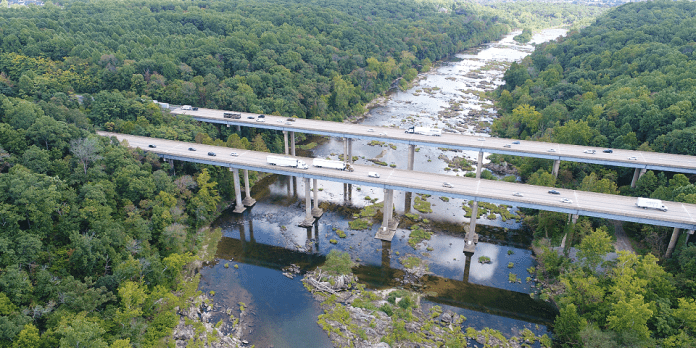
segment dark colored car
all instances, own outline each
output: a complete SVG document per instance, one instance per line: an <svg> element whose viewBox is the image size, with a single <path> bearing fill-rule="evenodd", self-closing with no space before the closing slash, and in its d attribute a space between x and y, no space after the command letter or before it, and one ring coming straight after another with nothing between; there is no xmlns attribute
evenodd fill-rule
<svg viewBox="0 0 696 348"><path fill-rule="evenodd" d="M549 190L548 193L553 194L559 195L560 193L559 191L555 190Z"/></svg>
<svg viewBox="0 0 696 348"><path fill-rule="evenodd" d="M253 119L256 117L252 116L248 116L247 119Z"/></svg>
<svg viewBox="0 0 696 348"><path fill-rule="evenodd" d="M605 153L613 153L613 150L609 149L606 149L602 151Z"/></svg>
<svg viewBox="0 0 696 348"><path fill-rule="evenodd" d="M513 141L512 144L520 144L520 141Z"/></svg>
<svg viewBox="0 0 696 348"><path fill-rule="evenodd" d="M191 151L196 151L196 149L192 147L189 147L188 150Z"/></svg>
<svg viewBox="0 0 696 348"><path fill-rule="evenodd" d="M265 118L265 115L262 114L257 117L259 118Z"/></svg>
<svg viewBox="0 0 696 348"><path fill-rule="evenodd" d="M287 118L286 121L290 122L294 122L297 120L293 118Z"/></svg>
<svg viewBox="0 0 696 348"><path fill-rule="evenodd" d="M156 148L156 145L152 144L148 145L149 148Z"/></svg>
<svg viewBox="0 0 696 348"><path fill-rule="evenodd" d="M208 152L208 155L211 156L215 156L217 155L213 152Z"/></svg>
<svg viewBox="0 0 696 348"><path fill-rule="evenodd" d="M198 111L198 107L192 107L192 111Z"/></svg>

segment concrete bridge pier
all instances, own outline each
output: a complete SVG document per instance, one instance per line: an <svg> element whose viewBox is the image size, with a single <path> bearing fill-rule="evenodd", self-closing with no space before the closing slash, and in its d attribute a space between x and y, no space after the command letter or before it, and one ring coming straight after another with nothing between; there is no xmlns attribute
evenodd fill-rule
<svg viewBox="0 0 696 348"><path fill-rule="evenodd" d="M169 159L167 160L170 166L172 173L173 176L177 175L175 174L174 161L173 159Z"/></svg>
<svg viewBox="0 0 696 348"><path fill-rule="evenodd" d="M679 228L675 227L672 234L667 250L665 256L665 258L671 258L672 254L673 251L676 245L676 243L679 237L679 233L681 232L681 228ZM694 232L693 230L689 230L687 234L693 234ZM688 237L687 235L687 239L688 241Z"/></svg>
<svg viewBox="0 0 696 348"><path fill-rule="evenodd" d="M557 178L560 166L560 160L555 160L553 165L552 174L553 176Z"/></svg>
<svg viewBox="0 0 696 348"><path fill-rule="evenodd" d="M409 170L413 170L414 165L415 151L415 145L409 145L408 148L408 165L407 169Z"/></svg>
<svg viewBox="0 0 696 348"><path fill-rule="evenodd" d="M239 134L241 131L241 127L240 125L236 125L236 130Z"/></svg>
<svg viewBox="0 0 696 348"><path fill-rule="evenodd" d="M318 196L318 181L317 179L313 179L312 187L313 191L313 193L314 199L313 197L314 205L312 211L312 216L316 218L320 218L323 214L323 210L322 209L318 207L319 203Z"/></svg>
<svg viewBox="0 0 696 348"><path fill-rule="evenodd" d="M347 142L347 152L345 158L346 156L347 160L346 163L351 164L353 163L352 154L352 138L346 138Z"/></svg>
<svg viewBox="0 0 696 348"><path fill-rule="evenodd" d="M310 182L310 178L304 178L305 194L305 207L306 213L305 218L299 225L302 227L311 227L314 223L314 218L312 215L311 201Z"/></svg>
<svg viewBox="0 0 696 348"><path fill-rule="evenodd" d="M288 137L288 133L287 131L283 131L284 139L284 154L287 155L289 154L289 148Z"/></svg>
<svg viewBox="0 0 696 348"><path fill-rule="evenodd" d="M244 173L245 189L246 196L242 202L244 206L250 207L256 204L256 200L251 197L250 190L250 185L248 171L247 169L244 169Z"/></svg>
<svg viewBox="0 0 696 348"><path fill-rule="evenodd" d="M394 189L385 189L383 215L383 221L382 225L375 236L375 238L380 239L384 241L391 241L394 236L398 222L397 220L393 219L393 197Z"/></svg>
<svg viewBox="0 0 696 348"><path fill-rule="evenodd" d="M478 242L478 236L475 232L476 226L476 222L478 210L478 205L477 201L474 201L472 207L472 211L468 233L466 234L464 250L462 251L466 254L469 253L474 254L476 245Z"/></svg>
<svg viewBox="0 0 696 348"><path fill-rule="evenodd" d="M473 255L474 254L469 252L465 252L465 267L463 277L463 282L468 283L469 276L470 272L471 260Z"/></svg>
<svg viewBox="0 0 696 348"><path fill-rule="evenodd" d="M406 214L411 212L411 207L412 193L410 192L405 192L404 209L404 213Z"/></svg>
<svg viewBox="0 0 696 348"><path fill-rule="evenodd" d="M483 151L479 151L478 155L476 171L476 179L480 179L481 175L483 158Z"/></svg>
<svg viewBox="0 0 696 348"><path fill-rule="evenodd" d="M296 156L295 148L296 150L295 141L295 133L296 132L293 131L289 132L290 140L290 153L292 156Z"/></svg>
<svg viewBox="0 0 696 348"><path fill-rule="evenodd" d="M636 186L637 181L647 172L647 169L643 168L635 168L633 178L631 184L631 188L635 188Z"/></svg>
<svg viewBox="0 0 696 348"><path fill-rule="evenodd" d="M236 168L230 168L230 169L233 173L234 184L235 196L235 209L232 211L235 213L240 213L244 212L246 208L244 206L242 202L241 193L239 174L238 169Z"/></svg>

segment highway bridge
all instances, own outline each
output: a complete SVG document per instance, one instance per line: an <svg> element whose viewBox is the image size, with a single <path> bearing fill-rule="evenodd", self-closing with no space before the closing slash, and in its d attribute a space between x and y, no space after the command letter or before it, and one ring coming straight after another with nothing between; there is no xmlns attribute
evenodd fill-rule
<svg viewBox="0 0 696 348"><path fill-rule="evenodd" d="M114 137L120 141L126 140L130 147L142 149L169 160L178 160L227 167L234 172L237 209L243 210L238 170L252 170L304 178L306 205L306 222L309 227L315 220L311 206L310 179L314 180L314 207L318 210L317 179L383 188L385 192L385 207L393 205L393 190L420 193L523 207L571 214L575 218L579 215L673 227L677 236L679 229L696 230L696 205L676 202L662 202L668 208L667 212L639 208L635 205L636 199L632 197L562 189L553 189L559 193L551 195L549 187L461 177L456 177L376 166L354 165L354 171L345 171L311 166L312 158L294 157L307 162L309 169L275 166L267 163L268 153L145 137L105 132L96 132L103 136ZM386 233L390 229L396 229L392 217L392 209L385 209L382 228L376 237L391 240L393 234ZM472 217L465 250L473 251L476 242L475 229L476 203L473 208ZM367 172L377 172L379 177L369 177ZM250 191L247 186L247 199ZM384 230L384 236L379 236Z"/></svg>
<svg viewBox="0 0 696 348"><path fill-rule="evenodd" d="M184 110L178 107L170 112L176 115L187 115L198 121L229 125L254 127L282 131L286 134L297 132L347 138L346 154L348 158L352 157L350 145L352 139L376 140L409 145L409 169L413 168L414 146L433 146L468 151L479 151L479 172L483 152L548 159L554 161L553 174L557 175L561 161L568 161L635 168L634 175L631 186L635 187L636 180L648 170L656 170L692 174L696 174L696 157L662 153L581 146L522 140L518 141L501 138L466 135L443 132L441 136L433 136L405 133L404 129L306 119L301 119L267 115L259 119L259 114L211 109ZM294 155L294 136L291 136L291 151L288 153L288 142L286 137L286 154L290 153ZM225 118L224 113L239 114L239 119ZM603 150L611 150L610 153Z"/></svg>

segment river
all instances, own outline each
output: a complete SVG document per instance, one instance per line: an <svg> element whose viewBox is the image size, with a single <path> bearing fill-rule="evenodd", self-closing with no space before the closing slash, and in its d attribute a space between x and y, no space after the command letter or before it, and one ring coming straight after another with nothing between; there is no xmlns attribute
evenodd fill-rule
<svg viewBox="0 0 696 348"><path fill-rule="evenodd" d="M319 181L319 199L325 212L313 229L298 227L304 216L304 189L301 181L273 174L255 185L251 193L258 203L242 214L224 213L213 225L223 229L223 237L218 246L217 261L201 270L200 291L215 291L214 300L217 308L230 308L233 316L239 318L243 306L247 325L241 337L257 347L331 347L331 342L315 321L321 311L309 292L304 289L299 276L291 279L283 275L283 268L295 263L303 270L311 269L322 263L326 254L333 249L348 252L359 265L353 272L370 288L403 287L404 269L402 262L407 256L416 256L427 262L430 273L420 283L423 290L432 294L423 306L437 304L467 317L463 325L480 329L487 327L499 330L508 338L527 328L539 336L547 332L546 325L553 321L555 312L549 305L529 296L535 289L527 270L535 265L529 249L532 237L520 229L519 218L503 220L499 213L478 219L477 232L482 237L469 263L462 252L464 228L468 226L469 218L464 217L463 200L419 196L431 204L433 213L417 212L412 205L417 196L395 191L396 215L409 214L434 233L430 239L413 247L408 244L409 231L405 217L392 242L384 242L373 238L380 224L375 222L370 229L360 231L350 230L348 223L360 209L375 199L382 202L383 194L379 189ZM514 32L501 40L460 54L419 76L419 81L411 89L391 93L385 103L372 109L360 123L369 125L405 128L414 125L436 126L447 131L487 136L495 113L492 104L480 97L483 92L501 85L504 69L513 61L519 61L534 50L532 45L517 45L512 39ZM477 154L424 147L417 150L414 170L452 175L464 175L466 171L448 167L448 160L474 159ZM353 141L353 154L358 155L357 164L374 164L369 159L376 159L401 169L406 167L406 146L372 145L365 141ZM298 150L298 155L336 159L343 150L343 141L310 136L303 144L316 143L312 150ZM565 29L550 29L535 35L532 43L548 41L565 34ZM213 312L212 322L229 318L229 312ZM491 258L489 265L476 262L480 255ZM509 283L509 273L514 273L521 282ZM346 231L346 238L339 238L336 230ZM516 207L509 207L510 214L516 214Z"/></svg>

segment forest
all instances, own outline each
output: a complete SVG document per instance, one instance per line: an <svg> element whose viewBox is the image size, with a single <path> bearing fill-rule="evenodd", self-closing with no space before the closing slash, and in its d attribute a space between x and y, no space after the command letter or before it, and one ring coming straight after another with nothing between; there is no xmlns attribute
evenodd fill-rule
<svg viewBox="0 0 696 348"><path fill-rule="evenodd" d="M282 152L282 135L247 128L240 133L168 114L151 101L339 121L362 113L367 102L391 88L401 88L436 61L454 53L501 37L510 27L496 17L456 8L453 1L366 1L357 7L352 1L177 1L169 0L67 1L46 2L44 6L0 7L0 265L0 347L163 347L171 344L172 328L180 321L176 311L197 295L197 277L183 281L203 252L214 234L206 228L234 196L230 172L222 168L176 162L175 169L155 156L94 135L95 129L264 151Z"/></svg>
<svg viewBox="0 0 696 348"><path fill-rule="evenodd" d="M696 155L694 136L696 129L696 90L694 86L695 61L696 3L683 1L677 2L658 1L627 4L611 10L598 17L592 25L569 33L565 38L543 44L521 62L512 64L504 76L505 84L495 92L500 117L492 123L493 134L503 137L620 149L626 149ZM546 285L540 296L557 304L561 310L554 327L554 344L560 347L694 347L696 331L696 244L686 245L686 237L682 234L672 258L664 260L665 250L673 229L625 222L622 227L633 242L636 253L622 252L612 262L605 262L603 256L612 251L615 225L605 220L581 217L576 224L569 224L567 214L529 211L524 223L535 233L541 266L537 275ZM493 160L514 163L525 183L691 203L696 203L696 178L674 173L649 171L638 180L635 188L629 186L634 170L563 161L557 178L551 174L551 161L492 155ZM573 263L550 248L559 245L562 237L567 236L565 252L572 246L578 251L578 262Z"/></svg>

